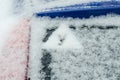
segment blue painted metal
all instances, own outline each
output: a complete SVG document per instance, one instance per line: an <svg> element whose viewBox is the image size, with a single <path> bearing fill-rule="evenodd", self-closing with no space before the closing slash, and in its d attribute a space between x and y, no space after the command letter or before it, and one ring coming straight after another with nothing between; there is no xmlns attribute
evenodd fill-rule
<svg viewBox="0 0 120 80"><path fill-rule="evenodd" d="M38 17L48 16L52 18L59 17L63 17L68 18L66 17L81 18L88 18L92 16L96 16L105 15L111 13L116 14L120 14L120 1L113 0L111 1L98 2L94 2L79 4L74 5L63 7L59 7L47 9L42 12L36 13L34 14Z"/></svg>

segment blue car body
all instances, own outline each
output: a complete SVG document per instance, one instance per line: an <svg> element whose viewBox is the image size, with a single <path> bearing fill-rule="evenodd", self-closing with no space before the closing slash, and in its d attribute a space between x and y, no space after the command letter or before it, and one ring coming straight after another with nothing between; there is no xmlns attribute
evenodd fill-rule
<svg viewBox="0 0 120 80"><path fill-rule="evenodd" d="M34 14L38 17L48 16L52 18L58 17L62 17L67 18L67 17L78 18L88 18L92 16L97 16L109 14L120 14L120 1L110 0L112 1L93 2L87 3L86 3L71 5L72 6L60 7L50 8L38 13L36 13Z"/></svg>

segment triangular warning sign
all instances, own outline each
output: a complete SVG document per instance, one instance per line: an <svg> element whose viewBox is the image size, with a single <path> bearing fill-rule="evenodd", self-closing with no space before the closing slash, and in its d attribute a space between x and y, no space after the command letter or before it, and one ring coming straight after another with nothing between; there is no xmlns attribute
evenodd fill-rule
<svg viewBox="0 0 120 80"><path fill-rule="evenodd" d="M53 48L51 49L55 48L59 48L72 49L81 49L82 47L80 40L79 42L78 39L76 37L67 25L63 24L59 27L58 28L55 32L52 33L52 34L49 38L46 43L45 42L43 47L46 48L51 48L49 49Z"/></svg>

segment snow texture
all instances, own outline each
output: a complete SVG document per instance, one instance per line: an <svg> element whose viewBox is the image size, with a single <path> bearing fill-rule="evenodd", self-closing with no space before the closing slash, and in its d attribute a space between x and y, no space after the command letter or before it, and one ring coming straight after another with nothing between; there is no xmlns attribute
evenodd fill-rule
<svg viewBox="0 0 120 80"><path fill-rule="evenodd" d="M3 73L1 74L0 75L0 79L3 80L25 80L27 72L28 56L28 48L29 34L29 30L28 21L26 20L21 20L20 23L19 22L16 26L15 24L14 27L12 31L8 34L7 34L8 36L6 40L4 41L4 45L2 47L0 54L0 73Z"/></svg>
<svg viewBox="0 0 120 80"><path fill-rule="evenodd" d="M4 38L4 34L6 37L5 33L8 32L9 29L5 29L8 27L6 27L8 23L9 26L12 22L11 21L13 20L10 21L4 18L8 18L5 16L10 14L6 12L10 12L9 11L8 7L10 7L10 2L8 5L7 1L8 2L7 0L1 1L3 0L0 0L0 10L2 10L0 13L0 32L0 37ZM3 41L5 40L1 39L0 42L0 49L1 51L1 46L2 46L4 42ZM5 4L9 6L7 7L5 7ZM6 22L6 24L3 23ZM3 27L1 27L1 26L5 26ZM7 13L7 14L6 15L6 13Z"/></svg>
<svg viewBox="0 0 120 80"><path fill-rule="evenodd" d="M0 74L0 80L25 80L27 74L28 54L28 50L29 34L29 24L28 26L29 21L24 17L20 14L24 12L21 12L21 10L22 10L19 3L16 3L16 1L22 1L20 0L0 0L0 31ZM17 14L20 13L19 15Z"/></svg>
<svg viewBox="0 0 120 80"><path fill-rule="evenodd" d="M31 22L31 36L30 51L29 76L31 80L87 80L120 80L120 63L119 65L120 57L119 59L120 47L120 30L119 25L120 27L119 19L120 21L120 16L114 15L107 15L109 16L104 16L96 18L84 19L77 19L67 18L69 19L59 18L54 19L46 18L41 18L39 19L33 18ZM99 1L97 0L65 0L67 1L61 0L0 0L0 38L1 36L0 43L0 80L23 80L26 78L27 70L27 62L29 38L29 21L25 17L31 17L35 13L48 8L67 6L75 4L91 2L92 1ZM104 0L98 0L103 2ZM25 19L20 19L23 18Z"/></svg>
<svg viewBox="0 0 120 80"><path fill-rule="evenodd" d="M71 49L69 48L74 49L74 48L77 49L81 49L82 47L80 43L72 33L68 27L67 26L69 25L62 24L61 23L60 28L57 29L52 36L50 36L48 41L44 44L44 48L51 48L49 49L54 48L52 49L57 48L62 48L67 49L65 48ZM60 45L62 46L59 46Z"/></svg>
<svg viewBox="0 0 120 80"><path fill-rule="evenodd" d="M95 2L108 1L112 1L110 0L26 0L26 4L27 2L26 6L27 10L30 10L28 11L34 13L38 12L43 11L48 8L61 7L73 5L78 4L91 2Z"/></svg>
<svg viewBox="0 0 120 80"><path fill-rule="evenodd" d="M13 0L9 1L11 0L3 0L5 1L1 0L0 1L0 11L1 9L0 16L0 36L2 39L0 41L0 51L3 45L4 45L4 41L5 41L9 34L14 28L13 29L14 25L16 25L18 23L21 18L20 14L18 17L15 13L14 15L14 8L16 7L12 6L14 2Z"/></svg>
<svg viewBox="0 0 120 80"><path fill-rule="evenodd" d="M120 25L119 20L120 22L120 16L111 14L113 15L102 16L93 18L86 19L82 19L76 18L77 19L69 18L60 18L52 19L47 17L39 18L33 18L31 22L31 32L30 53L29 74L30 79L33 80L119 80L120 78L120 49Z"/></svg>

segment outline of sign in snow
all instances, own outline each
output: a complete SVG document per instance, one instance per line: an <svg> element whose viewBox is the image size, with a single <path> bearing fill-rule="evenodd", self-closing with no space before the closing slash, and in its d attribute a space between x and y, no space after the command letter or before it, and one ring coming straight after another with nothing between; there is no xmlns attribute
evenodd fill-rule
<svg viewBox="0 0 120 80"><path fill-rule="evenodd" d="M80 41L78 41L78 40L71 30L70 29L67 24L61 24L58 28L57 30L56 28L56 31L52 33L52 34L47 41L47 42L44 43L43 46L44 49L69 49L74 50L72 49L77 50L83 50L83 47Z"/></svg>

